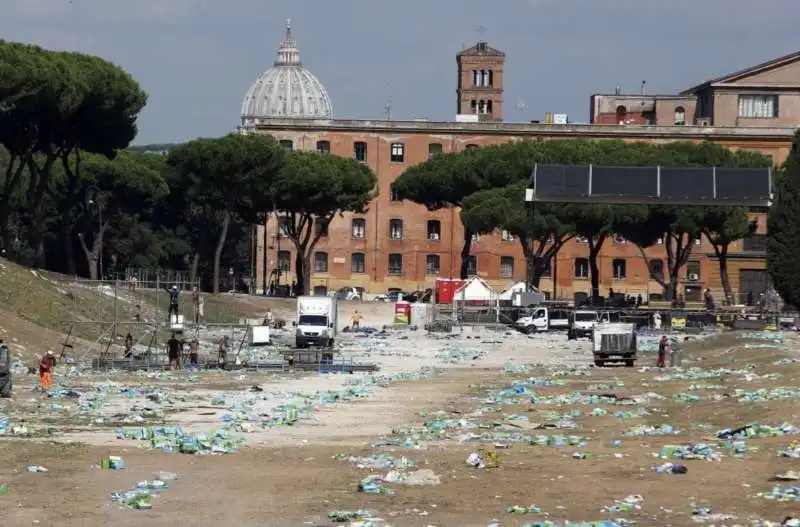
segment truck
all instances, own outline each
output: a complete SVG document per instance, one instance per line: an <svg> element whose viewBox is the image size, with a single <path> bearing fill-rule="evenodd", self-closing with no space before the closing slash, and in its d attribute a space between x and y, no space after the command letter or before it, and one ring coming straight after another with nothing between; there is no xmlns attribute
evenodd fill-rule
<svg viewBox="0 0 800 527"><path fill-rule="evenodd" d="M568 337L570 340L577 339L582 337L591 338L593 330L599 319L599 314L596 310L578 309L571 313L569 317Z"/></svg>
<svg viewBox="0 0 800 527"><path fill-rule="evenodd" d="M522 332L527 334L546 331L566 331L569 326L569 312L564 309L551 308L543 306L540 307L530 308L525 310L520 318L515 321L515 328Z"/></svg>
<svg viewBox="0 0 800 527"><path fill-rule="evenodd" d="M597 323L593 330L593 356L595 366L601 367L610 362L624 362L626 367L633 367L636 359L636 325L632 323Z"/></svg>
<svg viewBox="0 0 800 527"><path fill-rule="evenodd" d="M305 348L312 346L319 347L333 347L337 331L338 314L337 309L337 301L336 297L320 296L299 296L297 300L297 319L295 323L296 347Z"/></svg>

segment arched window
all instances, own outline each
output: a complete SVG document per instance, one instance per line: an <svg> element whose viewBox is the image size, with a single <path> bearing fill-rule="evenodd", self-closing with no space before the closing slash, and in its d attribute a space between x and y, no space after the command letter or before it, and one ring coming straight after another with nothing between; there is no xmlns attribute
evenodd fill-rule
<svg viewBox="0 0 800 527"><path fill-rule="evenodd" d="M612 262L612 278L617 279L624 279L626 276L626 263L625 259L614 259Z"/></svg>
<svg viewBox="0 0 800 527"><path fill-rule="evenodd" d="M685 125L686 120L685 110L683 106L679 106L675 109L674 120L674 125L681 126Z"/></svg>
<svg viewBox="0 0 800 527"><path fill-rule="evenodd" d="M625 106L621 105L616 108L616 120L617 124L624 125L627 117L627 111Z"/></svg>

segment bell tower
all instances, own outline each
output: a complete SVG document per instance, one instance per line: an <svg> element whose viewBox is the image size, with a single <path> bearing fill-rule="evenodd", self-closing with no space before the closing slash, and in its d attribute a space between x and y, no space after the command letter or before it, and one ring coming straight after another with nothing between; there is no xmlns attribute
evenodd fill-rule
<svg viewBox="0 0 800 527"><path fill-rule="evenodd" d="M493 122L501 122L503 118L503 75L505 56L503 52L489 46L487 42L480 40L473 46L463 50L457 54L458 81L457 96L457 114L478 114L480 121Z"/></svg>

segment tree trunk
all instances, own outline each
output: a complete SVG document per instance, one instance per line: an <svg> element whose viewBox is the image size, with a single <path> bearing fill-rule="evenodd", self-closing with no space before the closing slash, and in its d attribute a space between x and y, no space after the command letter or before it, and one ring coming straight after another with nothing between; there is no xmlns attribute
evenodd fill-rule
<svg viewBox="0 0 800 527"><path fill-rule="evenodd" d="M199 267L200 261L200 256L199 251L195 251L192 256L190 268L190 280L193 285L197 284L198 280Z"/></svg>
<svg viewBox="0 0 800 527"><path fill-rule="evenodd" d="M596 239L588 238L589 253L588 260L589 260L591 291L591 297L592 299L600 297L599 290L600 272L598 262L598 258L607 235L603 235Z"/></svg>
<svg viewBox="0 0 800 527"><path fill-rule="evenodd" d="M311 293L310 286L310 260L305 250L296 249L295 262L295 280L296 284L295 291L295 295L308 295Z"/></svg>
<svg viewBox="0 0 800 527"><path fill-rule="evenodd" d="M734 305L735 303L733 296L729 278L727 257L729 245L725 244L720 247L714 246L714 250L717 256L718 260L720 274L720 278L723 289L726 305Z"/></svg>
<svg viewBox="0 0 800 527"><path fill-rule="evenodd" d="M12 155L9 159L9 165L6 167L2 198L0 198L0 238L2 241L2 247L7 251L13 244L10 234L9 223L12 211L12 201L14 194L18 188L25 169L25 165L24 161L21 157Z"/></svg>
<svg viewBox="0 0 800 527"><path fill-rule="evenodd" d="M62 226L62 231L61 233L64 253L66 274L74 276L77 275L77 269L74 252L73 227L70 223L67 223Z"/></svg>
<svg viewBox="0 0 800 527"><path fill-rule="evenodd" d="M460 273L460 279L465 281L468 277L468 267L472 241L473 233L465 228L462 248L461 252Z"/></svg>
<svg viewBox="0 0 800 527"><path fill-rule="evenodd" d="M269 215L265 214L263 237L262 261L263 291L264 296L268 296L270 278L268 261L269 249L268 251L269 244L268 221Z"/></svg>
<svg viewBox="0 0 800 527"><path fill-rule="evenodd" d="M214 254L213 271L213 288L212 290L215 295L219 293L220 274L221 258L226 240L231 218L230 212L226 210L227 211L223 211L223 219L221 228Z"/></svg>
<svg viewBox="0 0 800 527"><path fill-rule="evenodd" d="M86 259L89 273L89 279L94 281L98 280L99 272L99 263L100 255L103 249L103 237L108 223L100 224L97 235L93 238L91 250L87 245L83 236L79 237L80 243Z"/></svg>

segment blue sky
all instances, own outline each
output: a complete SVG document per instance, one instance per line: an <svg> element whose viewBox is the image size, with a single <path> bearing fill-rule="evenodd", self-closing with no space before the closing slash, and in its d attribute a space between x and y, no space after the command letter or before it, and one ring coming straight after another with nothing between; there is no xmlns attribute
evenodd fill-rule
<svg viewBox="0 0 800 527"><path fill-rule="evenodd" d="M396 3L371 0L304 0L3 0L0 33L4 39L35 43L47 48L76 50L100 55L128 69L149 93L149 103L141 115L136 143L174 142L227 133L237 125L242 97L259 74L272 66L287 16L292 18L304 65L321 79L331 97L335 115L340 118L382 118L386 102L391 99L394 119L453 120L455 111L455 53L479 39L479 26L490 44L506 53L506 121L541 119L545 112L567 113L574 122L587 121L590 95L595 92L611 92L618 83L624 91L636 92L644 79L650 92L671 93L713 77L800 49L796 23L800 18L799 0L500 0L404 0ZM521 99L526 106L520 113L515 106Z"/></svg>

